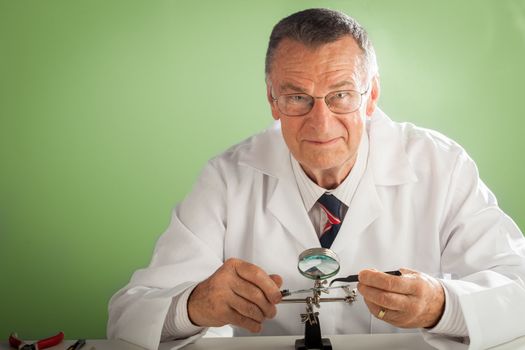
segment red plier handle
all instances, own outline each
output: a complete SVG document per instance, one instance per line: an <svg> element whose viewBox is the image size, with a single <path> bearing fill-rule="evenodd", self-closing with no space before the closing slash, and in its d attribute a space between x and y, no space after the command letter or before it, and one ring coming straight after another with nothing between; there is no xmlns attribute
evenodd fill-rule
<svg viewBox="0 0 525 350"><path fill-rule="evenodd" d="M51 347L56 345L60 343L64 338L64 332L60 332L54 336L44 339L40 340L35 343L31 344L26 343L22 340L19 339L17 333L12 333L9 338L9 342L11 346L17 349L22 350L39 350Z"/></svg>

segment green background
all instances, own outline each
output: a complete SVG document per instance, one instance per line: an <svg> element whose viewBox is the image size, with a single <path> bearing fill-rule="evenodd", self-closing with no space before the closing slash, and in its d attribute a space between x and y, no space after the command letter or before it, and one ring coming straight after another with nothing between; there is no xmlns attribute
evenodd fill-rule
<svg viewBox="0 0 525 350"><path fill-rule="evenodd" d="M368 30L377 50L382 81L381 107L395 120L408 121L440 131L461 143L477 162L483 179L498 197L501 206L523 228L525 224L523 209L525 166L521 155L524 149L523 83L525 79L525 0L468 1L376 0L348 1L202 1L106 1L14 1L0 0L0 338L6 338L12 329L28 339L48 336L62 329L68 338L105 338L108 300L117 289L125 285L134 270L148 264L156 239L168 225L172 208L187 192L207 159L272 123L265 97L264 57L270 29L281 18L300 9L323 6L343 10L357 18Z"/></svg>

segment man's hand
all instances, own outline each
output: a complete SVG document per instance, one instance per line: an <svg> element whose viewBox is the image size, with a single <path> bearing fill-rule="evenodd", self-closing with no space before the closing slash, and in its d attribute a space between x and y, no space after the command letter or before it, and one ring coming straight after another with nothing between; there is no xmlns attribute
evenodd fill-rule
<svg viewBox="0 0 525 350"><path fill-rule="evenodd" d="M207 279L197 285L192 292L188 301L188 314L191 321L196 325L204 327L216 327L230 324L245 328L252 332L260 332L262 328L262 322L266 319L271 319L277 314L275 305L281 301L282 297L279 289L282 284L282 278L278 275L269 275L256 265L237 259L227 259L227 261Z"/></svg>
<svg viewBox="0 0 525 350"><path fill-rule="evenodd" d="M435 326L439 321L444 311L445 299L444 291L439 281L425 274L407 269L401 269L402 276L393 276L374 270L362 270L359 274L358 290L363 297L371 313L377 317L397 327L406 328L429 328Z"/></svg>

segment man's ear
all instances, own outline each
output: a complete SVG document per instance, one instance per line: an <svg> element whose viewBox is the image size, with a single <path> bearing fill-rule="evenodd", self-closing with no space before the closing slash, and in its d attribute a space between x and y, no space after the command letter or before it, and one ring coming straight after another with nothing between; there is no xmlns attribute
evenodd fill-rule
<svg viewBox="0 0 525 350"><path fill-rule="evenodd" d="M373 77L373 78L371 82L371 89L369 98L367 100L366 113L367 117L371 117L375 110L377 106L377 104L380 94L380 83L379 76L378 74Z"/></svg>
<svg viewBox="0 0 525 350"><path fill-rule="evenodd" d="M271 110L273 119L275 120L279 120L280 119L279 110L278 110L275 102L273 99L272 95L272 91L271 84L267 81L266 85L267 87L267 99L270 105Z"/></svg>

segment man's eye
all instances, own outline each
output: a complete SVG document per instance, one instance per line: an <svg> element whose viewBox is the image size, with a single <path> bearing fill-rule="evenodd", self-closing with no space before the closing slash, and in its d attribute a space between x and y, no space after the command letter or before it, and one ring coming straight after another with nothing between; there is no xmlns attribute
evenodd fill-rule
<svg viewBox="0 0 525 350"><path fill-rule="evenodd" d="M287 98L288 102L294 103L298 103L305 102L307 99L306 100L305 96L299 95L288 95Z"/></svg>
<svg viewBox="0 0 525 350"><path fill-rule="evenodd" d="M334 95L334 98L337 99L345 99L350 97L350 96L349 92L341 91L343 92L339 92Z"/></svg>

